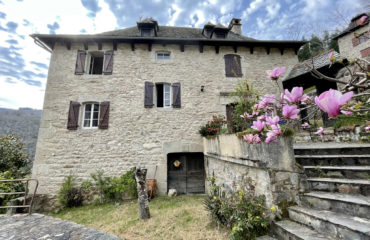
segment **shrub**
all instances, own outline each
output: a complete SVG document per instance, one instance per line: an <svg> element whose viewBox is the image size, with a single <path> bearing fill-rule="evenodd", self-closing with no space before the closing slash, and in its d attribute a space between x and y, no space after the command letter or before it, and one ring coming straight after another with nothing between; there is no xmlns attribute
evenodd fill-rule
<svg viewBox="0 0 370 240"><path fill-rule="evenodd" d="M255 197L253 181L249 178L244 178L242 185L244 189L240 189L231 191L227 191L221 186L215 184L215 178L209 178L210 188L210 193L207 197L204 202L206 208L209 212L212 220L221 224L231 229L230 239L235 240L254 239L259 236L266 234L270 225L270 221L276 210L276 207L272 207L271 212L266 208L264 195L256 196Z"/></svg>
<svg viewBox="0 0 370 240"><path fill-rule="evenodd" d="M226 123L225 117L221 115L218 116L214 115L212 120L207 123L206 125L201 127L199 131L200 134L204 137L209 136L213 136L217 135L221 133L223 127Z"/></svg>
<svg viewBox="0 0 370 240"><path fill-rule="evenodd" d="M24 183L18 182L1 182L0 185L0 191L1 193L20 192L24 192L25 190L25 188ZM22 195L0 195L0 206L4 206L7 205L8 201L12 199L20 197ZM4 172L0 172L0 180L13 179L14 179L10 171L6 171ZM0 213L5 213L6 209L0 209Z"/></svg>
<svg viewBox="0 0 370 240"><path fill-rule="evenodd" d="M81 188L77 187L76 183L76 179L74 175L70 175L66 177L65 176L65 180L59 192L58 199L59 197L59 202L65 207L72 207L81 206L83 201L82 193L81 192Z"/></svg>
<svg viewBox="0 0 370 240"><path fill-rule="evenodd" d="M135 180L132 177L136 168L132 168L120 177L104 177L102 171L98 171L96 174L91 174L92 179L95 180L93 184L100 196L100 202L118 201L122 200L125 194L132 197L137 197L137 193L136 184Z"/></svg>

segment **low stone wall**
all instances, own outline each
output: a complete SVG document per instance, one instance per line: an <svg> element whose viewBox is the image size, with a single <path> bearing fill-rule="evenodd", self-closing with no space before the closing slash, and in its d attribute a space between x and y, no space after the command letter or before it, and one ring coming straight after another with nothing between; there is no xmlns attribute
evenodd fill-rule
<svg viewBox="0 0 370 240"><path fill-rule="evenodd" d="M205 165L207 177L216 177L216 184L224 184L225 188L232 190L238 187L244 176L250 177L255 184L255 192L258 196L262 194L266 196L266 206L277 205L284 209L284 206L299 202L298 193L305 191L307 184L303 171L296 166L291 138L282 138L276 142L268 144L263 143L255 144L249 144L239 138L235 135L222 135L212 139L204 139L204 145Z"/></svg>
<svg viewBox="0 0 370 240"><path fill-rule="evenodd" d="M325 128L325 133L322 138L314 133L316 131L302 131L294 135L294 142L297 143L323 142L338 142L336 143L345 142L361 142L366 143L370 142L370 133L365 131L363 126L355 126L351 127L344 127L336 129L330 128Z"/></svg>

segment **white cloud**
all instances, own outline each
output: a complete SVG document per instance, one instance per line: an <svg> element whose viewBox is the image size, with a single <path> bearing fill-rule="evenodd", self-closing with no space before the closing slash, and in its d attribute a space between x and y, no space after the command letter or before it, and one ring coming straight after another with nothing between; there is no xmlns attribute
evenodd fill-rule
<svg viewBox="0 0 370 240"><path fill-rule="evenodd" d="M248 16L260 9L265 3L264 4L264 0L255 0L250 3L248 8L243 11L242 16L242 18L248 18Z"/></svg>
<svg viewBox="0 0 370 240"><path fill-rule="evenodd" d="M0 93L2 100L0 103L0 107L11 108L16 109L20 107L29 107L37 109L41 109L43 104L44 92L40 90L40 88L28 85L22 82L15 84L10 84L5 82L1 82ZM5 101L2 99L8 99L11 101Z"/></svg>
<svg viewBox="0 0 370 240"><path fill-rule="evenodd" d="M277 2L274 4L270 4L266 6L266 10L268 14L268 17L271 19L275 18L277 15L281 7L281 5Z"/></svg>
<svg viewBox="0 0 370 240"><path fill-rule="evenodd" d="M171 19L170 20L168 24L170 26L174 26L176 21L177 20L179 16L182 11L181 7L180 9L178 5L174 4L172 4L170 10L170 11L174 11L174 12Z"/></svg>

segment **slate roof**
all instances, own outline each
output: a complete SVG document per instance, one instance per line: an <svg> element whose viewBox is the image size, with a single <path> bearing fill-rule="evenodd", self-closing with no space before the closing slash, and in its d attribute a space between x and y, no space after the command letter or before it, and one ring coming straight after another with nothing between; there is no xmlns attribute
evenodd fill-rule
<svg viewBox="0 0 370 240"><path fill-rule="evenodd" d="M359 28L364 26L365 25L369 24L370 20L370 12L366 13L363 13L359 14L352 18L351 22L350 23L346 29L341 32L336 36L332 39L337 39L347 34L348 33L352 32ZM364 15L367 15L368 17L367 21L363 24L361 25L357 25L355 20Z"/></svg>
<svg viewBox="0 0 370 240"><path fill-rule="evenodd" d="M162 26L159 26L159 30L157 32L157 37L159 38L184 39L210 39L202 34L202 29L198 28L184 27ZM141 37L140 33L136 25L135 27L131 27L123 29L112 31L104 32L96 35L105 36L110 36L133 37ZM227 39L230 40L255 40L255 39L237 34L229 31ZM225 26L221 26L225 28Z"/></svg>
<svg viewBox="0 0 370 240"><path fill-rule="evenodd" d="M308 59L303 62L296 64L292 69L287 76L283 81L286 81L296 77L307 73L310 72L310 68L304 65L307 64L312 67L312 59ZM313 61L314 67L317 69L330 65L330 60L328 56L330 52L334 52L334 54L335 58L339 58L340 54L332 49L313 57Z"/></svg>

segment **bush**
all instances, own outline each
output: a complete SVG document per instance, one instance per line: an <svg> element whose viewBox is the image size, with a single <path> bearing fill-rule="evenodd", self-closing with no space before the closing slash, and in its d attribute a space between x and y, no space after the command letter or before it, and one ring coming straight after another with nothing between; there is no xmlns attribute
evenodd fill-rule
<svg viewBox="0 0 370 240"><path fill-rule="evenodd" d="M70 175L66 177L65 176L65 180L64 183L63 183L58 195L59 201L64 207L74 207L81 206L83 201L83 197L82 195L81 188L77 187L76 183L76 179L74 175Z"/></svg>
<svg viewBox="0 0 370 240"><path fill-rule="evenodd" d="M29 160L27 154L23 152L23 143L21 142L19 137L13 134L6 136L0 137L0 168L2 172L8 171L12 177L17 178L22 178L30 172L29 164Z"/></svg>
<svg viewBox="0 0 370 240"><path fill-rule="evenodd" d="M241 118L241 114L243 117L246 112L252 114L251 110L258 101L259 96L253 89L251 84L250 86L246 80L240 80L237 87L235 89L235 93L232 93L230 96L234 97L235 100L233 109L232 118L234 126L230 126L230 122L228 127L230 131L240 132L245 130L249 128L252 122L250 119L245 118Z"/></svg>
<svg viewBox="0 0 370 240"><path fill-rule="evenodd" d="M100 196L100 202L118 201L122 200L125 194L132 197L137 197L137 193L136 184L135 180L132 177L136 168L132 168L120 177L104 177L102 171L98 171L97 173L91 175L92 179L95 180L93 184Z"/></svg>
<svg viewBox="0 0 370 240"><path fill-rule="evenodd" d="M208 122L206 125L201 127L199 131L199 132L203 137L210 136L214 136L219 134L222 132L222 128L226 123L225 117L221 115L218 116L214 115L213 118L213 120L209 121Z"/></svg>
<svg viewBox="0 0 370 240"><path fill-rule="evenodd" d="M209 212L212 220L225 226L231 229L230 240L237 240L254 239L257 237L266 234L270 225L270 221L277 208L273 207L269 212L265 205L265 195L255 196L254 191L254 186L252 180L249 178L244 178L242 185L245 188L232 191L225 191L223 187L215 184L215 178L209 178L210 188L210 193L207 197L204 202L206 208Z"/></svg>
<svg viewBox="0 0 370 240"><path fill-rule="evenodd" d="M20 192L24 192L25 188L24 183L20 182L1 182L0 185L0 191L1 193ZM9 200L22 196L23 194L21 195L0 195L0 206L6 206ZM0 172L0 180L14 179L10 171L6 171L4 172ZM5 213L6 209L0 209L0 213Z"/></svg>

